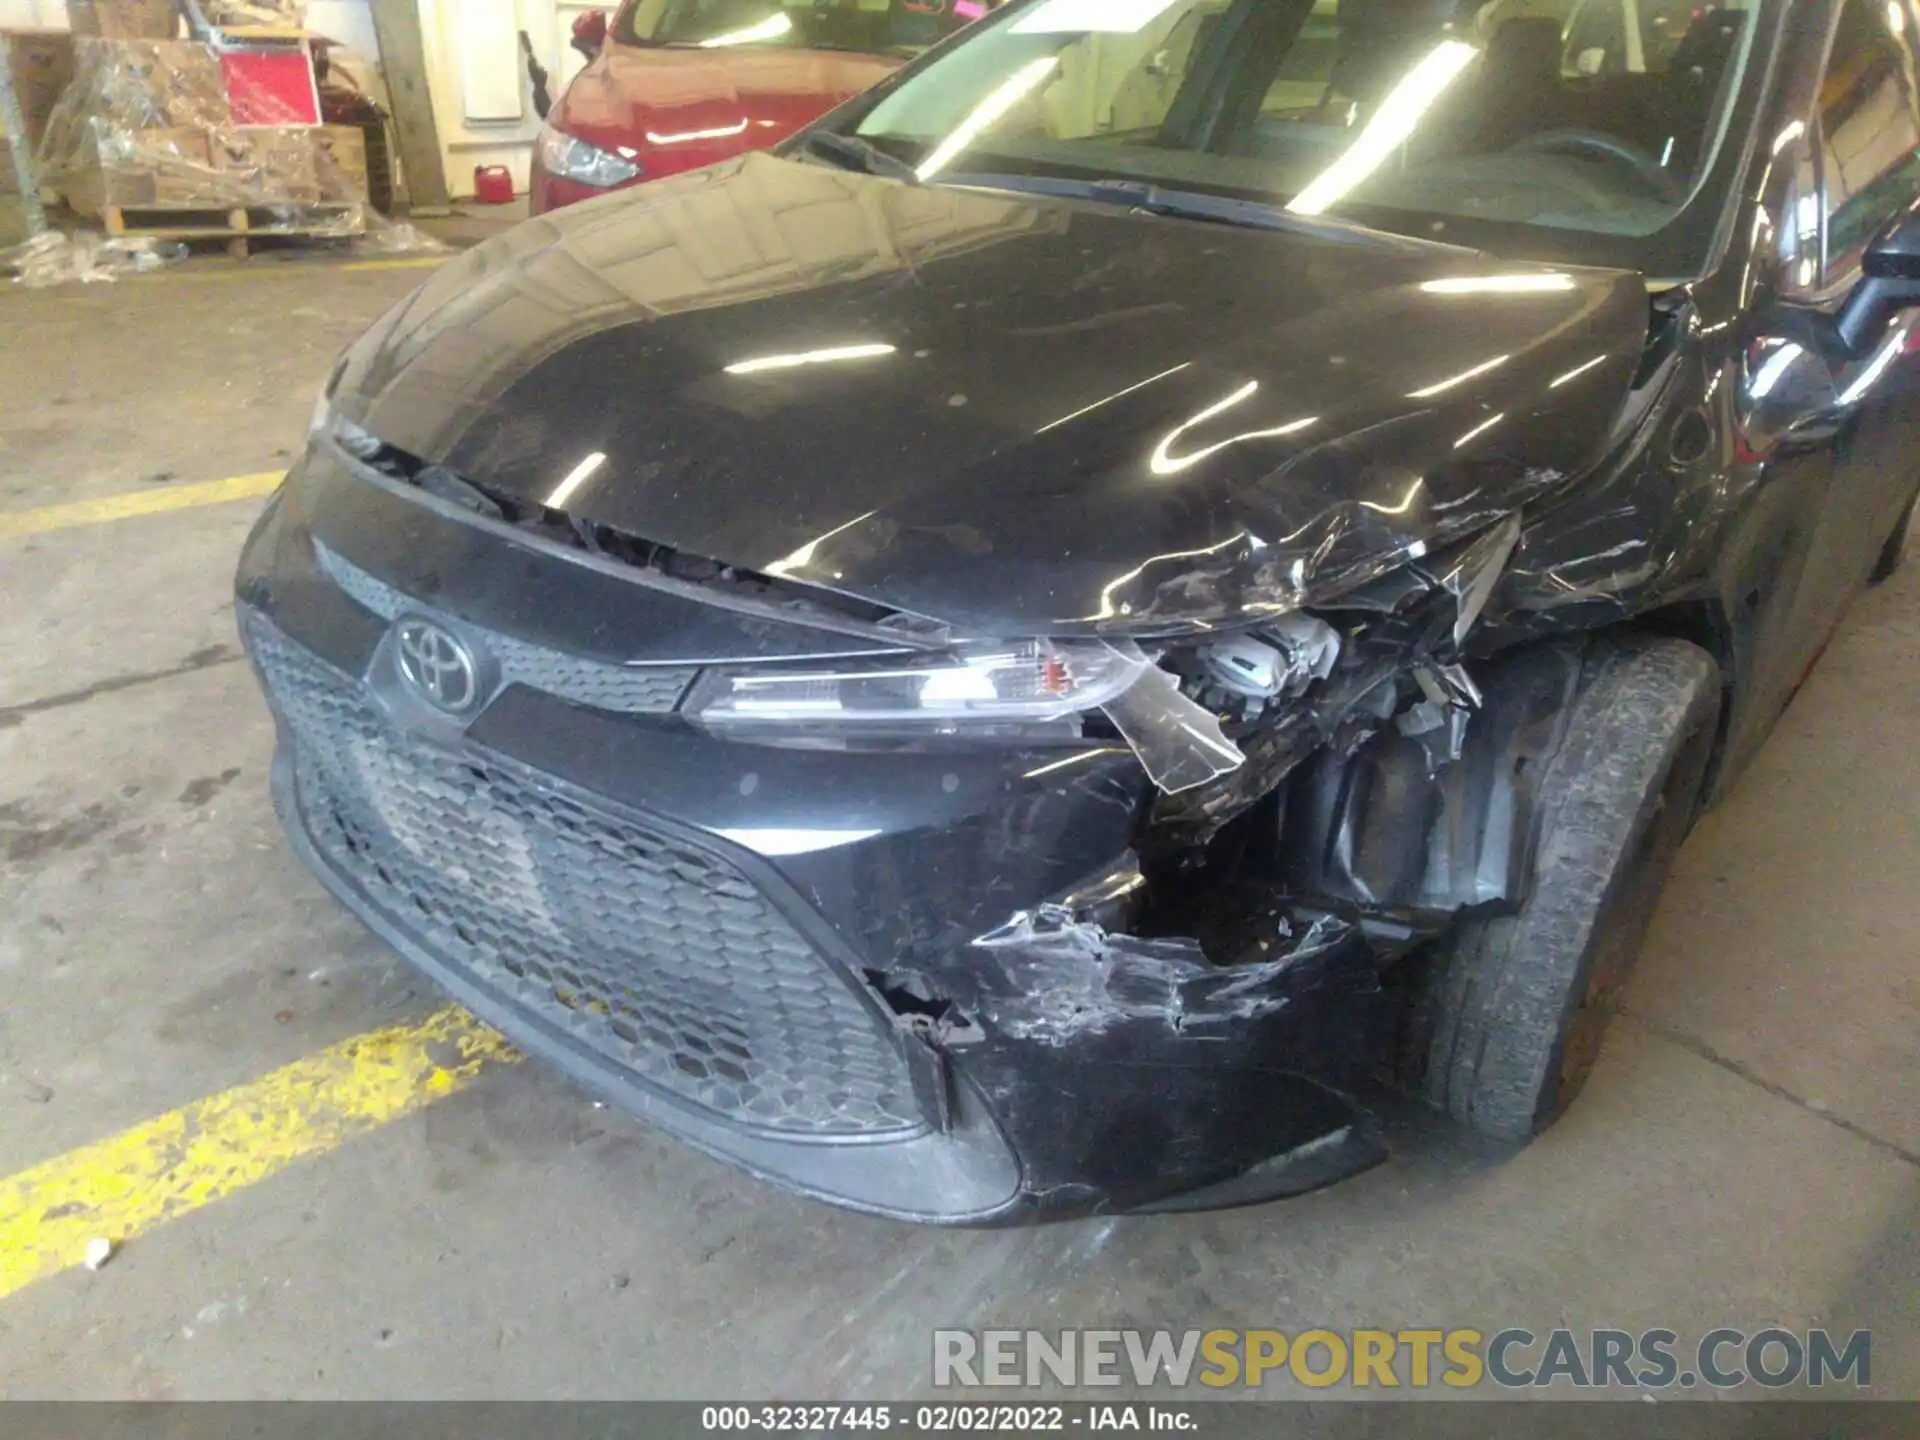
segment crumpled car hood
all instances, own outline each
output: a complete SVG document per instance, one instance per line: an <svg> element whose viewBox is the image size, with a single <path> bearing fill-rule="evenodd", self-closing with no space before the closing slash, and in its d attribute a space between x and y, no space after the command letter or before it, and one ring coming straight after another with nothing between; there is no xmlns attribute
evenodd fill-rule
<svg viewBox="0 0 1920 1440"><path fill-rule="evenodd" d="M482 483L687 552L872 599L985 634L1210 625L1290 607L1366 579L1530 503L1584 472L1601 453L1645 341L1648 305L1640 277L1620 271L1547 270L1420 242L1231 228L1097 205L950 187L916 187L760 154L532 221L452 262L350 352L336 392L340 410L389 444Z"/></svg>

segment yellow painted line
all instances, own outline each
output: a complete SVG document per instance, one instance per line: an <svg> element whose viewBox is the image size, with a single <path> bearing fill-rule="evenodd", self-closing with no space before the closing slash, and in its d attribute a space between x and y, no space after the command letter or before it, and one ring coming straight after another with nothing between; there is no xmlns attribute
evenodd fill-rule
<svg viewBox="0 0 1920 1440"><path fill-rule="evenodd" d="M10 512L0 512L0 538L37 534L85 525L264 496L276 488L284 477L283 470L231 477L220 480L139 491Z"/></svg>
<svg viewBox="0 0 1920 1440"><path fill-rule="evenodd" d="M489 1064L520 1059L503 1038L458 1007L449 1005L422 1021L360 1035L259 1079L192 1104L0 1180L0 1297L85 1260L90 1241L105 1240L118 1247L165 1223L266 1179L293 1163L324 1152L467 1087Z"/></svg>
<svg viewBox="0 0 1920 1440"><path fill-rule="evenodd" d="M142 278L143 285L152 282L226 282L298 277L310 278L332 274L377 272L437 268L460 252L450 247L447 252L434 255L366 261L333 263L271 264L233 262L230 266L217 264L174 266Z"/></svg>
<svg viewBox="0 0 1920 1440"><path fill-rule="evenodd" d="M343 271L351 273L377 272L381 271L435 268L447 262L457 251L443 254L411 258L356 262L350 262L338 267Z"/></svg>

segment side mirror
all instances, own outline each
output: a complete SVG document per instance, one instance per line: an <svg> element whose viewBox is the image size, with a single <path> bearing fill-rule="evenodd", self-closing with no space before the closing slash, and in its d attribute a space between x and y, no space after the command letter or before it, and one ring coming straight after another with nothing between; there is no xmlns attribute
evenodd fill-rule
<svg viewBox="0 0 1920 1440"><path fill-rule="evenodd" d="M1861 261L1862 275L1835 318L1835 333L1848 355L1863 356L1877 344L1894 314L1920 305L1920 204L1915 205L1888 223L1867 246Z"/></svg>
<svg viewBox="0 0 1920 1440"><path fill-rule="evenodd" d="M1789 453L1823 444L1836 436L1845 420L1830 361L1831 322L1817 312L1791 311L1782 307L1768 315L1770 332L1748 345L1734 393L1735 419L1747 448L1756 452L1776 449Z"/></svg>
<svg viewBox="0 0 1920 1440"><path fill-rule="evenodd" d="M600 10L591 10L581 13L575 20L571 29L571 46L590 62L598 57L606 42L608 23L606 12Z"/></svg>

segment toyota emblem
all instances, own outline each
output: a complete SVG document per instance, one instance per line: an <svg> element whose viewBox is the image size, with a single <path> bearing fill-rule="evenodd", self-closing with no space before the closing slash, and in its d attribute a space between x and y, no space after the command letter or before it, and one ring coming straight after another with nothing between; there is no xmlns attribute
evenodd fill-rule
<svg viewBox="0 0 1920 1440"><path fill-rule="evenodd" d="M478 664L472 651L459 637L432 621L420 618L403 619L396 628L396 658L399 672L410 689L434 707L450 714L461 714L473 708L481 693Z"/></svg>

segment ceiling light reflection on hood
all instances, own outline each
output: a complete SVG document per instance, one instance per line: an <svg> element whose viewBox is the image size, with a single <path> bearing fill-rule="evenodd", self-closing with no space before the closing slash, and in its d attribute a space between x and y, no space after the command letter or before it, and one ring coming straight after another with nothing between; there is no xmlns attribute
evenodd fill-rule
<svg viewBox="0 0 1920 1440"><path fill-rule="evenodd" d="M1370 177L1413 132L1419 120L1461 72L1480 52L1473 46L1458 40L1442 41L1406 75L1386 97L1354 142L1286 206L1289 211L1310 215L1322 214Z"/></svg>
<svg viewBox="0 0 1920 1440"><path fill-rule="evenodd" d="M1130 603L1115 604L1116 592L1141 576L1154 565L1181 559L1195 559L1216 554L1236 545L1246 544L1252 537L1249 532L1242 530L1227 539L1207 547L1152 556L1133 569L1126 572L1104 586L1101 592L1101 605L1098 613L1081 618L1080 623L1110 619L1133 613Z"/></svg>
<svg viewBox="0 0 1920 1440"><path fill-rule="evenodd" d="M924 182L942 170L982 132L1001 118L1054 71L1060 63L1059 56L1053 55L1040 58L1024 66L982 100L916 168L917 177Z"/></svg>
<svg viewBox="0 0 1920 1440"><path fill-rule="evenodd" d="M1167 433L1156 447L1149 461L1151 472L1158 477L1180 473L1212 455L1233 445L1256 439L1286 436L1316 424L1319 417L1303 417L1272 428L1243 432L1176 458L1171 451L1185 433L1251 398L1259 388L1259 381L1250 381L1240 390L1202 411Z"/></svg>
<svg viewBox="0 0 1920 1440"><path fill-rule="evenodd" d="M1170 376L1190 368L1192 362L1183 362L1135 384L1124 388L1041 427L1034 433L1043 434L1084 416Z"/></svg>
<svg viewBox="0 0 1920 1440"><path fill-rule="evenodd" d="M791 20L784 12L769 17L765 20L738 30L724 33L699 42L700 48L714 48L775 40L789 33L793 29Z"/></svg>
<svg viewBox="0 0 1920 1440"><path fill-rule="evenodd" d="M594 452L585 457L554 489L543 504L549 509L562 509L586 481L597 472L608 458L604 452Z"/></svg>
<svg viewBox="0 0 1920 1440"><path fill-rule="evenodd" d="M1419 288L1424 292L1436 294L1516 294L1562 292L1574 289L1576 284L1573 276L1560 272L1529 274L1453 277L1422 282Z"/></svg>
<svg viewBox="0 0 1920 1440"><path fill-rule="evenodd" d="M836 347L756 358L724 366L726 374L739 376L800 367L809 365L883 357L896 353L897 347L890 344L874 343Z"/></svg>
<svg viewBox="0 0 1920 1440"><path fill-rule="evenodd" d="M1453 448L1458 449L1463 447L1476 438L1500 423L1505 417L1504 412L1494 415L1485 421L1471 429L1454 442Z"/></svg>
<svg viewBox="0 0 1920 1440"><path fill-rule="evenodd" d="M1457 386L1472 378L1489 372L1506 363L1512 357L1504 354L1492 358L1455 375L1413 392L1409 392L1408 398L1426 399Z"/></svg>
<svg viewBox="0 0 1920 1440"><path fill-rule="evenodd" d="M1608 357L1607 353L1602 353L1554 379L1549 383L1549 388L1558 388L1569 383L1603 363Z"/></svg>
<svg viewBox="0 0 1920 1440"><path fill-rule="evenodd" d="M801 546L783 559L775 562L766 567L768 574L779 577L789 577L811 565L818 549L821 545L873 517L878 511L869 510Z"/></svg>
<svg viewBox="0 0 1920 1440"><path fill-rule="evenodd" d="M744 133L748 127L748 120L743 117L734 125L668 134L646 131L646 138L649 143L662 146L712 139L730 138Z"/></svg>

